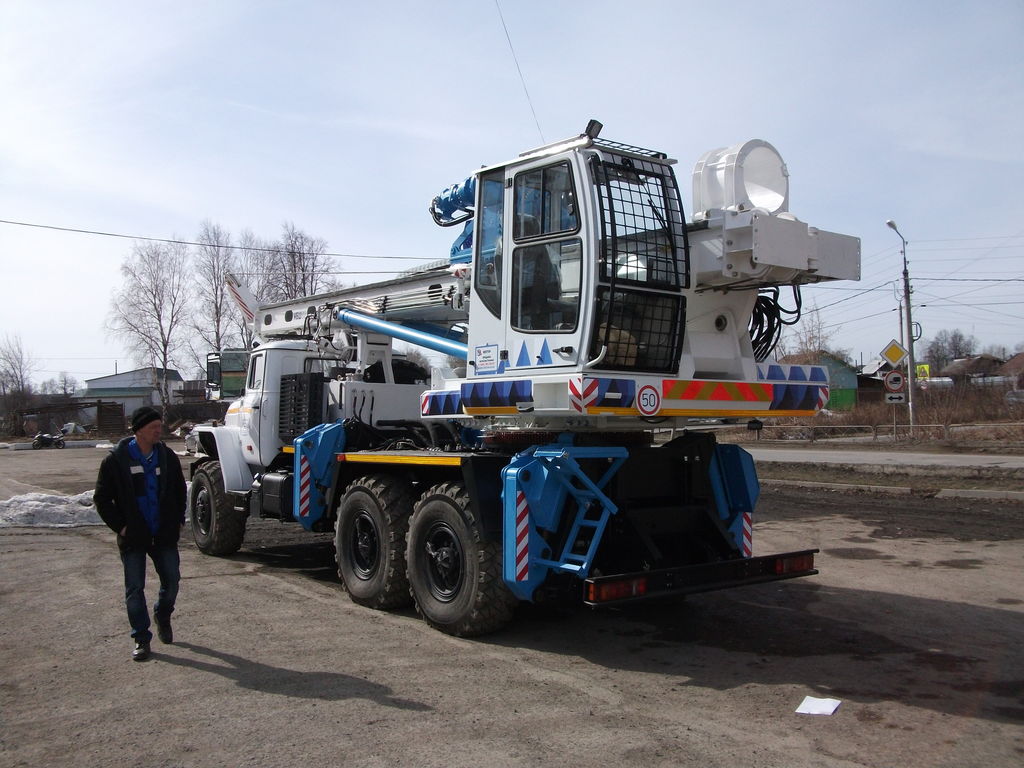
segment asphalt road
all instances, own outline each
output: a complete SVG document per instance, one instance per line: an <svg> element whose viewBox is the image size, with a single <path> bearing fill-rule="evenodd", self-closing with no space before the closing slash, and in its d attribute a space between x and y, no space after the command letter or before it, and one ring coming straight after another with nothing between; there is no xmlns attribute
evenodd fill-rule
<svg viewBox="0 0 1024 768"><path fill-rule="evenodd" d="M156 644L152 662L133 664L120 593L120 568L110 533L101 528L64 530L0 529L0 765L311 766L523 766L575 764L593 766L1017 766L1024 754L1024 505L960 499L905 498L768 488L754 518L754 554L817 546L820 576L690 597L688 601L552 617L525 606L507 630L475 641L452 638L431 630L410 611L383 614L350 603L336 580L329 539L266 520L252 524L242 551L229 559L204 557L186 540L182 546L184 578L173 647ZM39 452L33 466L0 451L0 475L34 487L88 488L102 452L90 463L65 452L58 461L85 461L75 470L52 471ZM793 713L806 694L843 702L831 717Z"/></svg>
<svg viewBox="0 0 1024 768"><path fill-rule="evenodd" d="M821 443L793 448L778 445L762 446L748 444L742 446L758 461L801 463L812 461L817 463L892 466L926 467L935 469L966 468L983 468L1018 471L1024 471L1024 456L1012 455L891 451L868 446L854 449L837 449Z"/></svg>

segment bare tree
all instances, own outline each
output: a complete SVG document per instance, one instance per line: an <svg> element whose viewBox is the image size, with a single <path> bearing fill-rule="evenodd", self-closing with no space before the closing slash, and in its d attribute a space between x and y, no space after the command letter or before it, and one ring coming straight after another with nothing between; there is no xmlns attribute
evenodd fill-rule
<svg viewBox="0 0 1024 768"><path fill-rule="evenodd" d="M75 377L71 376L65 371L61 371L57 377L46 380L40 387L40 394L60 395L65 398L73 397L79 386L79 382Z"/></svg>
<svg viewBox="0 0 1024 768"><path fill-rule="evenodd" d="M114 295L107 329L125 344L140 365L149 365L162 371L157 383L162 409L165 415L170 404L170 395L167 372L176 363L186 341L188 313L188 251L185 245L167 243L145 243L136 245L121 267L123 286Z"/></svg>
<svg viewBox="0 0 1024 768"><path fill-rule="evenodd" d="M833 343L837 328L825 325L817 306L804 311L799 323L786 329L782 340L777 347L776 351L780 358L787 355L799 357L806 364L816 363L820 353L825 352L834 357L845 362L850 362L850 350L836 348Z"/></svg>
<svg viewBox="0 0 1024 768"><path fill-rule="evenodd" d="M277 251L273 243L269 243L260 239L251 230L247 229L240 234L236 262L237 271L236 275L250 290L260 303L269 303L272 291L270 286L274 283L272 270ZM252 324L239 312L235 312L232 316L234 320L241 348L251 349L254 334Z"/></svg>
<svg viewBox="0 0 1024 768"><path fill-rule="evenodd" d="M272 266L273 281L268 288L270 301L282 301L304 296L313 295L332 288L334 284L330 274L334 266L332 257L326 255L327 244L324 239L311 237L287 221L283 226L282 237L277 247Z"/></svg>
<svg viewBox="0 0 1024 768"><path fill-rule="evenodd" d="M936 375L954 360L973 355L978 343L973 336L965 336L959 329L951 330L940 330L933 339L927 343L925 359L931 367L932 375Z"/></svg>
<svg viewBox="0 0 1024 768"><path fill-rule="evenodd" d="M225 282L227 274L236 272L238 259L232 248L230 234L216 224L206 219L202 224L197 240L200 244L193 255L195 302L191 325L196 334L187 343L197 369L205 369L205 352L212 350L221 350L238 343L239 334L233 304Z"/></svg>
<svg viewBox="0 0 1024 768"><path fill-rule="evenodd" d="M0 343L0 413L3 417L7 431L20 433L21 426L17 417L19 412L29 407L33 396L32 377L36 367L36 363L32 356L26 351L19 336L11 336L5 335Z"/></svg>

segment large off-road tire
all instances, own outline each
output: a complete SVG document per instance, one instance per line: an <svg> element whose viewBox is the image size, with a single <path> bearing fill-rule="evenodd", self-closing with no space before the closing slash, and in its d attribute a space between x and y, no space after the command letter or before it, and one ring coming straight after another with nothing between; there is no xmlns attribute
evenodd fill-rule
<svg viewBox="0 0 1024 768"><path fill-rule="evenodd" d="M411 603L406 564L406 539L413 502L412 490L408 483L387 475L373 475L358 478L349 485L340 504L335 530L335 548L339 577L354 602L371 608L384 609L403 607Z"/></svg>
<svg viewBox="0 0 1024 768"><path fill-rule="evenodd" d="M459 636L473 636L495 631L511 620L517 602L502 580L500 542L486 541L470 507L469 497L462 483L448 482L435 486L422 495L416 505L410 522L407 553L410 586L418 611L430 625L448 634Z"/></svg>
<svg viewBox="0 0 1024 768"><path fill-rule="evenodd" d="M245 513L234 509L225 491L220 462L210 461L201 466L194 475L190 497L190 519L194 539L199 550L210 555L226 555L236 553L243 542L246 523Z"/></svg>

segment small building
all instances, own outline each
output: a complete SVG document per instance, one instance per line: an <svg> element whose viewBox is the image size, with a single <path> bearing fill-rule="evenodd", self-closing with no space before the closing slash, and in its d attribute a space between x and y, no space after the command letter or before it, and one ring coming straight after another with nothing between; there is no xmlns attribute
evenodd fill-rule
<svg viewBox="0 0 1024 768"><path fill-rule="evenodd" d="M81 399L111 401L123 404L124 414L129 414L137 408L144 405L159 407L161 382L166 378L171 397L171 403L180 402L184 385L181 375L175 370L152 367L147 367L129 371L85 380L85 389L77 394ZM84 414L84 418L88 418L89 414Z"/></svg>
<svg viewBox="0 0 1024 768"><path fill-rule="evenodd" d="M1015 389L1024 389L1024 352L1020 352L1013 356L995 370L994 374L998 376L1010 378L1015 382Z"/></svg>
<svg viewBox="0 0 1024 768"><path fill-rule="evenodd" d="M951 378L956 386L963 386L978 383L982 380L997 376L996 371L1005 363L1000 359L988 354L983 354L974 356L956 359L941 370L939 376Z"/></svg>

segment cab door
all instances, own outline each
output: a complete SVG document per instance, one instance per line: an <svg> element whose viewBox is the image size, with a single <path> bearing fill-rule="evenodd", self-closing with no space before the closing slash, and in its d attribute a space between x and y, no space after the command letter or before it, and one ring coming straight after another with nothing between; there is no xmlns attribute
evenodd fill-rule
<svg viewBox="0 0 1024 768"><path fill-rule="evenodd" d="M584 244L578 193L570 155L524 167L520 166L511 173L511 231L505 241L511 252L504 314L507 319L505 346L509 354L508 369L525 373L546 369L576 365L580 355Z"/></svg>
<svg viewBox="0 0 1024 768"><path fill-rule="evenodd" d="M267 377L266 363L267 359L267 352L256 352L250 358L245 389L240 403L239 424L240 437L243 455L247 463L262 466L260 437L262 431L264 400L265 396L264 389Z"/></svg>

